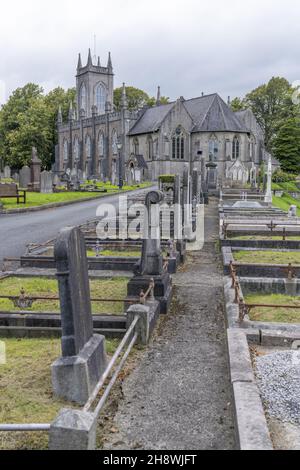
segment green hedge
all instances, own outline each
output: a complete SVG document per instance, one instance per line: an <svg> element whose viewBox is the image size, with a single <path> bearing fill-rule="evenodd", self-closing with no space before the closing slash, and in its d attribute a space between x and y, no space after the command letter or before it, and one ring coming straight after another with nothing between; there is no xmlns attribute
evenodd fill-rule
<svg viewBox="0 0 300 470"><path fill-rule="evenodd" d="M173 183L175 180L175 175L160 175L159 177L159 181L162 183Z"/></svg>

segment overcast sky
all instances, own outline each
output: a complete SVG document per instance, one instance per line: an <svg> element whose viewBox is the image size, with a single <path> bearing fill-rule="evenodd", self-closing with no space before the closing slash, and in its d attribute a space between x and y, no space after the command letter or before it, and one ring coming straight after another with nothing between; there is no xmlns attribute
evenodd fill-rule
<svg viewBox="0 0 300 470"><path fill-rule="evenodd" d="M69 87L74 86L78 52L82 53L83 62L86 61L88 47L94 52L94 34L97 39L97 53L101 58L102 63L106 64L108 51L111 51L115 75L115 86L120 86L122 82L144 89L151 95L155 95L157 84L161 86L162 94L174 99L180 96L190 98L206 93L218 92L223 98L241 96L276 75L281 75L292 81L300 79L300 0L206 0L99 0L77 1L71 0L10 0L1 3L0 18L0 79L6 86L6 97L16 88L30 82L41 84L47 91L57 86ZM0 88L0 102L3 101L3 84Z"/></svg>

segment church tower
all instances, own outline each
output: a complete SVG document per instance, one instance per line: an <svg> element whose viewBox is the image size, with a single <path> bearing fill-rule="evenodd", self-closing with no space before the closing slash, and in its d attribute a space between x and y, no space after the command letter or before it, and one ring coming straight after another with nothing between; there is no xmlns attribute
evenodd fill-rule
<svg viewBox="0 0 300 470"><path fill-rule="evenodd" d="M87 118L92 117L93 112L92 109L95 105L97 108L97 114L100 115L105 114L105 108L107 103L109 103L112 109L113 103L114 77L111 56L109 52L107 66L105 67L101 66L100 60L99 56L97 65L93 64L91 52L89 48L87 65L83 67L80 53L78 60L76 80L77 100L77 108L79 116Z"/></svg>

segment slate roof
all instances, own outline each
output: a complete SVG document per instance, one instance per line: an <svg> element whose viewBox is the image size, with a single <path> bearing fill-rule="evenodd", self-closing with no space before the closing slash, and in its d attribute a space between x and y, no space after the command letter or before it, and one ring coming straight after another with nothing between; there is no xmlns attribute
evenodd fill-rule
<svg viewBox="0 0 300 470"><path fill-rule="evenodd" d="M248 132L243 122L228 106L217 93L183 101L183 105L191 117L193 124L192 132L202 132L206 131L211 132L225 131L232 132ZM157 131L170 111L175 106L174 102L166 105L162 105L147 109L130 130L129 135L136 135L149 133Z"/></svg>
<svg viewBox="0 0 300 470"><path fill-rule="evenodd" d="M201 132L205 131L214 132L222 131L241 132L247 132L247 130L241 121L236 117L234 113L218 94L214 94L185 101L184 105L195 123L195 125L192 132Z"/></svg>
<svg viewBox="0 0 300 470"><path fill-rule="evenodd" d="M143 156L144 155L136 155L135 157L137 161L137 164L138 168L144 169L148 169L148 166Z"/></svg>
<svg viewBox="0 0 300 470"><path fill-rule="evenodd" d="M149 133L157 131L165 118L174 105L174 103L169 104L157 106L147 109L130 130L129 135L135 135Z"/></svg>

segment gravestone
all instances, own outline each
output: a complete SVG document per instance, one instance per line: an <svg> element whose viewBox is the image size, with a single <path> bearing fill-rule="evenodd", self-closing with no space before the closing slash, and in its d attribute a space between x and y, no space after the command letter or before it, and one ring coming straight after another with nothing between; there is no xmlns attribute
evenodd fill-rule
<svg viewBox="0 0 300 470"><path fill-rule="evenodd" d="M11 178L11 170L9 166L5 166L4 169L4 178Z"/></svg>
<svg viewBox="0 0 300 470"><path fill-rule="evenodd" d="M268 162L267 179L267 185L265 197L265 203L266 203L270 206L272 206L272 160L270 155Z"/></svg>
<svg viewBox="0 0 300 470"><path fill-rule="evenodd" d="M14 173L12 176L12 179L15 181L13 182L19 183L19 174L18 173Z"/></svg>
<svg viewBox="0 0 300 470"><path fill-rule="evenodd" d="M183 179L182 204L182 205L184 234L185 239L189 241L193 240L192 225L192 210L191 187L191 180L189 172L189 168L187 164L184 166Z"/></svg>
<svg viewBox="0 0 300 470"><path fill-rule="evenodd" d="M83 235L78 227L68 227L61 231L55 243L54 251L57 273L61 311L62 339L62 356L52 366L52 379L54 391L57 396L83 405L88 399L94 389L106 367L105 337L93 334L93 322L91 310L90 292L85 240Z"/></svg>
<svg viewBox="0 0 300 470"><path fill-rule="evenodd" d="M29 184L30 184L31 178L31 171L29 167L27 166L23 166L19 173L19 187L22 189L27 189Z"/></svg>
<svg viewBox="0 0 300 470"><path fill-rule="evenodd" d="M136 266L134 272L134 277L129 281L127 289L127 300L131 301L133 297L138 297L142 289L146 293L152 278L155 282L154 295L160 303L160 312L166 314L172 297L172 284L170 276L163 268L163 260L161 248L160 231L160 222L159 218L160 210L159 204L163 201L164 197L162 191L151 191L146 196L145 206L147 210L144 211L144 229L141 260Z"/></svg>
<svg viewBox="0 0 300 470"><path fill-rule="evenodd" d="M41 165L41 161L38 157L37 153L37 149L34 147L32 147L32 156L30 165L31 175L31 189L36 192L40 192L40 185Z"/></svg>
<svg viewBox="0 0 300 470"><path fill-rule="evenodd" d="M41 174L41 180L40 187L41 193L52 193L53 191L53 176L52 172L44 171Z"/></svg>
<svg viewBox="0 0 300 470"><path fill-rule="evenodd" d="M295 205L291 205L288 212L288 217L297 217L297 206Z"/></svg>

